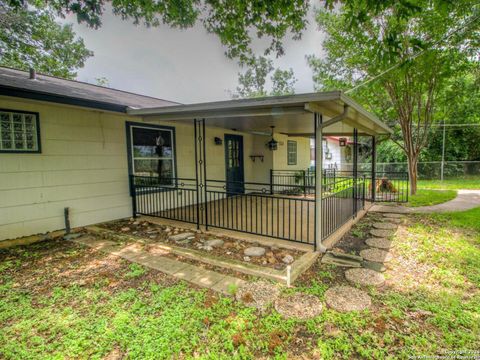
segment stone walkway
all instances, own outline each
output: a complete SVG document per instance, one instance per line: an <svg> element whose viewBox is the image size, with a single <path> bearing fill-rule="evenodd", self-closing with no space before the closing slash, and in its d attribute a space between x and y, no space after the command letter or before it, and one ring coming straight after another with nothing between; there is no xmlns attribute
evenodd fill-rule
<svg viewBox="0 0 480 360"><path fill-rule="evenodd" d="M211 289L226 295L231 295L232 287L239 288L245 286L246 282L244 280L212 271L193 265L174 260L158 254L152 254L139 248L137 244L129 245L122 245L113 241L95 238L90 236L84 236L71 241L111 254L121 257L125 259L159 271L202 287Z"/></svg>
<svg viewBox="0 0 480 360"><path fill-rule="evenodd" d="M437 213L455 211L465 211L480 206L480 190L458 190L457 197L454 199L444 203L430 206L417 207L413 208L395 205L373 205L369 211L385 213L398 213L402 214L407 213Z"/></svg>

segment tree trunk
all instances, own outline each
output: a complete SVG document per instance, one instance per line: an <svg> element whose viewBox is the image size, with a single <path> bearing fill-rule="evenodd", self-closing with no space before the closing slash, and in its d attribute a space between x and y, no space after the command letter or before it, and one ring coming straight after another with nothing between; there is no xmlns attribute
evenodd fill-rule
<svg viewBox="0 0 480 360"><path fill-rule="evenodd" d="M410 195L415 195L417 191L417 179L418 171L417 173L418 162L418 158L412 154L407 153L408 163L408 168L410 187Z"/></svg>

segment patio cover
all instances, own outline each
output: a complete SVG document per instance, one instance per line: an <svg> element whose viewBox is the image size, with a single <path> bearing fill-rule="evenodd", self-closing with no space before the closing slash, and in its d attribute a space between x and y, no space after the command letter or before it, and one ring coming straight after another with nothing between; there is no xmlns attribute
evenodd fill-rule
<svg viewBox="0 0 480 360"><path fill-rule="evenodd" d="M133 108L127 109L127 113L144 117L146 121L164 120L186 122L191 123L192 120L205 118L208 126L213 126L247 132L269 135L271 126L275 126L275 132L286 134L290 136L314 136L314 113L321 114L324 126L322 135L351 135L354 128L358 129L359 135L390 135L393 131L374 115L368 112L352 99L339 91L333 91L293 95L224 101L137 109ZM338 120L329 126L329 121ZM342 114L341 120L337 117Z"/></svg>

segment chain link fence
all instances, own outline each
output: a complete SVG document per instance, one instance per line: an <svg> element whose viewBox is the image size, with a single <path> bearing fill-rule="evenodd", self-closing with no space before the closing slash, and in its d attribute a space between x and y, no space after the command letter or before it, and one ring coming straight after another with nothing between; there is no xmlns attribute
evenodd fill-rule
<svg viewBox="0 0 480 360"><path fill-rule="evenodd" d="M480 161L445 161L442 165L442 161L436 161L432 162L418 162L418 176L419 180L442 180L442 171L443 173L443 179L447 180L458 179L480 179ZM399 162L395 163L377 163L376 171L379 173L384 172L392 173L401 172L408 172L408 164L405 162ZM358 171L371 171L371 163L358 163ZM353 164L342 164L342 170L350 171L353 167Z"/></svg>

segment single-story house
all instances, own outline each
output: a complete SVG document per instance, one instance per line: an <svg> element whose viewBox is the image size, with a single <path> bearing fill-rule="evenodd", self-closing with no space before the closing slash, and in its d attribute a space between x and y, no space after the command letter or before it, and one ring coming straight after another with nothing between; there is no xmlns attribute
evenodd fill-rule
<svg viewBox="0 0 480 360"><path fill-rule="evenodd" d="M217 227L314 245L318 249L322 249L322 241L363 207L365 200L365 185L355 179L348 191L339 195L332 188L322 187L322 172L316 172L313 197L274 191L276 170L302 171L310 166L310 138L321 139L325 136L375 136L391 133L390 129L340 91L262 98L213 102L187 105L90 84L6 68L0 68L0 240L53 231L66 228L66 213L72 228L141 214L194 223L199 227ZM317 159L323 158L321 146L315 148Z"/></svg>

